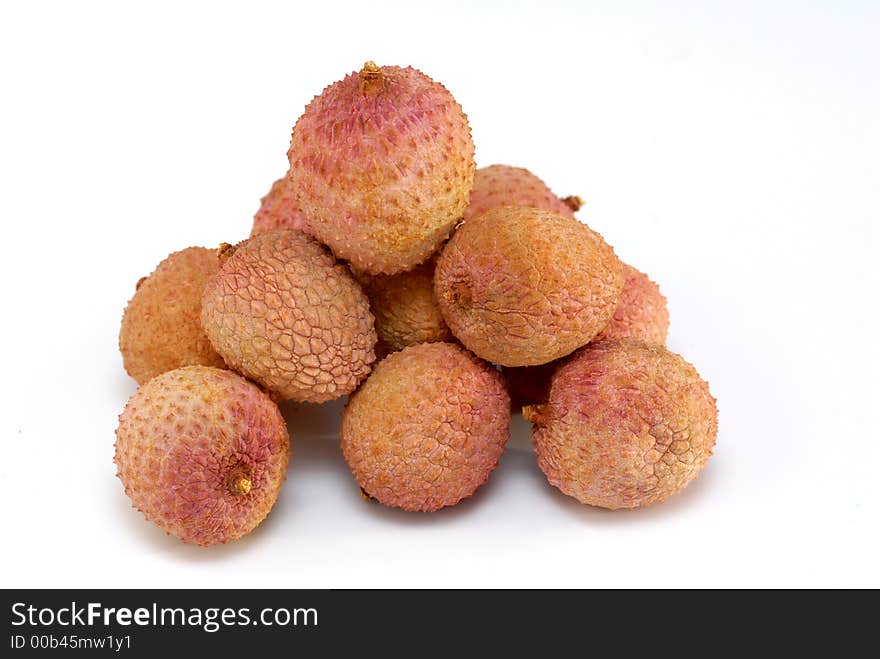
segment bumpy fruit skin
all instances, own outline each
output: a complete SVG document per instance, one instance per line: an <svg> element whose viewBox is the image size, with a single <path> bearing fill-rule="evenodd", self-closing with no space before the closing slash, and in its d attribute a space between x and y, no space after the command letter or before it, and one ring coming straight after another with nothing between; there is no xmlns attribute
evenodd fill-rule
<svg viewBox="0 0 880 659"><path fill-rule="evenodd" d="M408 347L383 359L363 385L350 399L343 413L342 450L354 476L364 492L385 505L412 511L432 511L455 504L474 493L487 479L496 466L509 437L510 403L498 371L456 345L445 343L431 343Z"/></svg>
<svg viewBox="0 0 880 659"><path fill-rule="evenodd" d="M582 202L576 196L560 200L541 179L526 169L504 165L492 165L476 170L473 187L463 220L467 221L488 210L508 206L529 206L553 212L559 215L573 218L575 211L579 209Z"/></svg>
<svg viewBox="0 0 880 659"><path fill-rule="evenodd" d="M303 402L325 402L350 393L369 372L374 359L375 331L368 300L346 266L339 264L325 248L306 234L296 231L276 231L255 236L235 247L204 289L202 324L213 345L231 368L256 381L282 398Z"/></svg>
<svg viewBox="0 0 880 659"><path fill-rule="evenodd" d="M697 476L711 455L718 429L716 403L706 383L692 366L679 356L658 345L629 340L606 340L589 345L564 362L554 374L548 404L525 408L524 414L533 424L533 442L539 465L551 484L583 503L611 509L639 507L662 501L682 489Z"/></svg>
<svg viewBox="0 0 880 659"><path fill-rule="evenodd" d="M665 344L669 325L669 316L666 299L655 282L651 281L647 275L624 263L624 284L618 305L611 320L595 340L632 338L662 345Z"/></svg>
<svg viewBox="0 0 880 659"><path fill-rule="evenodd" d="M309 232L306 216L301 212L296 204L289 179L285 177L274 182L270 190L261 200L261 205L254 218L251 236L280 229L289 229Z"/></svg>
<svg viewBox="0 0 880 659"><path fill-rule="evenodd" d="M328 87L311 102L293 129L289 158L291 166L289 176L296 204L305 214L314 235L359 270L372 274L392 274L413 268L433 254L461 218L468 201L475 171L474 148L467 119L458 103L444 87L413 68L380 67L368 62L363 69Z"/></svg>
<svg viewBox="0 0 880 659"><path fill-rule="evenodd" d="M185 542L206 546L236 540L253 530L268 514L276 500L285 477L289 454L289 438L284 420L275 404L258 387L231 371L201 366L191 366L167 372L141 386L128 403L119 420L115 456L119 477L134 506L163 530Z"/></svg>
<svg viewBox="0 0 880 659"><path fill-rule="evenodd" d="M224 366L224 362L211 345L200 324L201 298L206 283L219 267L215 251L200 247L190 247L172 254L160 263L152 274L139 282L135 294L124 311L119 338L119 346L125 370L141 385L159 374L186 365Z"/></svg>
<svg viewBox="0 0 880 659"><path fill-rule="evenodd" d="M607 325L616 308L623 282L622 266L612 249L599 235L575 219L528 207L503 207L488 211L464 223L456 232L439 257L434 279L436 296L443 316L455 337L478 356L503 366L526 366L543 364L568 354L588 342Z"/></svg>
<svg viewBox="0 0 880 659"><path fill-rule="evenodd" d="M450 341L452 335L441 314L433 289L433 277L436 263L432 260L409 271L392 275L377 275L355 274L370 301L371 309L375 317L377 335L389 353L409 346L424 343Z"/></svg>

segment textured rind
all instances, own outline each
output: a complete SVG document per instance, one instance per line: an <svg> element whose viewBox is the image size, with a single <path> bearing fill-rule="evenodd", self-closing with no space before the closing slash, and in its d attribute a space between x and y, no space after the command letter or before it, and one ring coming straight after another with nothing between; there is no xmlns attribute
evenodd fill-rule
<svg viewBox="0 0 880 659"><path fill-rule="evenodd" d="M499 372L456 345L445 343L430 343L405 348L384 359L358 391L351 397L344 411L341 435L343 453L357 482L367 494L385 505L412 511L432 511L455 504L474 493L487 479L496 466L509 437L510 403Z"/></svg>
<svg viewBox="0 0 880 659"><path fill-rule="evenodd" d="M343 80L329 86L311 102L293 129L289 158L291 166L289 176L296 204L306 215L312 232L339 257L370 274L391 274L407 270L426 260L444 241L465 210L474 178L474 148L467 119L458 103L444 87L413 68L384 67L367 82L363 72L350 74Z"/></svg>
<svg viewBox="0 0 880 659"><path fill-rule="evenodd" d="M289 178L285 174L285 177L274 182L270 190L261 200L261 204L254 218L251 236L280 229L298 230L309 233L308 223L305 214L300 211L295 201Z"/></svg>
<svg viewBox="0 0 880 659"><path fill-rule="evenodd" d="M618 305L610 322L594 340L631 338L661 345L665 344L669 325L669 316L666 299L660 291L659 286L643 273L629 265L624 264L624 284Z"/></svg>
<svg viewBox="0 0 880 659"><path fill-rule="evenodd" d="M231 371L201 366L191 366L167 372L153 379L138 389L120 417L116 434L115 459L119 477L134 507L167 533L187 542L206 546L235 540L252 531L267 515L275 503L285 477L289 454L289 437L284 420L275 404L258 387ZM249 492L235 492L233 485L241 476L249 480Z"/></svg>
<svg viewBox="0 0 880 659"><path fill-rule="evenodd" d="M119 346L125 369L140 385L159 374L186 365L226 366L211 344L201 326L200 320L202 292L208 279L217 271L219 264L215 251L200 247L190 247L172 254L162 261L150 276L141 281L124 312L119 335Z"/></svg>
<svg viewBox="0 0 880 659"><path fill-rule="evenodd" d="M455 337L478 356L503 366L527 366L543 364L568 354L587 343L607 325L615 310L623 284L622 266L611 247L595 232L575 219L528 207L505 207L490 210L464 223L456 232L439 257L434 279L436 296L444 319Z"/></svg>
<svg viewBox="0 0 880 659"><path fill-rule="evenodd" d="M434 294L433 281L435 261L431 260L409 271L392 275L378 275L354 274L369 298L372 312L375 317L377 335L389 353L409 346L424 343L450 341L452 335L442 316Z"/></svg>
<svg viewBox="0 0 880 659"><path fill-rule="evenodd" d="M314 239L299 231L276 231L255 236L237 246L205 288L203 301L202 324L212 343L231 368L258 382L282 398L303 402L325 402L348 394L367 376L375 357L376 334L368 300L346 266L335 262L333 256Z"/></svg>
<svg viewBox="0 0 880 659"><path fill-rule="evenodd" d="M559 367L553 379L548 404L527 408L524 413L533 423L533 442L539 465L551 484L583 503L611 509L639 507L662 501L682 489L697 476L711 455L718 429L716 402L694 367L678 355L661 346L632 340L608 340L592 344L579 351Z"/></svg>
<svg viewBox="0 0 880 659"><path fill-rule="evenodd" d="M473 187L463 219L467 221L489 210L506 206L529 206L553 212L568 217L574 218L574 210L553 193L541 179L526 169L504 165L490 165L476 170Z"/></svg>

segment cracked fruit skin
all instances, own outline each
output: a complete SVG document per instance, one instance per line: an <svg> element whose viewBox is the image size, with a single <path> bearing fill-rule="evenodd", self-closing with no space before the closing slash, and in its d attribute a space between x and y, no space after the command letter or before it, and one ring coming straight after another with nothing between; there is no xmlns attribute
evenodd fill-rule
<svg viewBox="0 0 880 659"><path fill-rule="evenodd" d="M434 294L433 279L435 263L432 259L412 270L392 275L355 275L370 300L371 310L375 317L377 334L388 352L393 352L408 346L424 343L450 341L452 335L442 316Z"/></svg>
<svg viewBox="0 0 880 659"><path fill-rule="evenodd" d="M498 371L456 345L447 343L429 343L405 348L383 360L357 392L352 395L344 411L341 435L343 453L356 480L365 493L385 505L409 511L432 511L455 504L474 493L487 479L496 466L509 437L510 403Z"/></svg>
<svg viewBox="0 0 880 659"><path fill-rule="evenodd" d="M289 439L286 426L277 406L257 386L231 371L202 366L191 366L166 372L140 387L127 404L119 420L115 454L118 475L134 507L163 530L185 542L206 546L233 541L252 531L267 515L275 503L284 480L289 456Z"/></svg>
<svg viewBox="0 0 880 659"><path fill-rule="evenodd" d="M560 215L574 218L574 212L580 208L582 202L578 197L558 198L542 180L527 169L498 164L476 169L473 188L470 195L469 204L464 213L463 220L467 221L491 209L507 206L529 206L553 212Z"/></svg>
<svg viewBox="0 0 880 659"><path fill-rule="evenodd" d="M669 324L669 316L666 299L660 291L659 286L643 273L629 265L624 264L624 274L625 280L618 305L611 320L595 340L612 339L635 339L662 345L666 342Z"/></svg>
<svg viewBox="0 0 880 659"><path fill-rule="evenodd" d="M296 204L289 179L285 177L274 182L270 190L261 200L261 204L254 218L251 236L271 231L282 229L300 230L309 233L307 220Z"/></svg>
<svg viewBox="0 0 880 659"><path fill-rule="evenodd" d="M296 205L305 213L312 233L338 256L363 272L392 274L410 269L429 258L445 240L464 212L475 174L474 147L467 119L459 105L444 87L411 67L379 66L369 62L360 70L333 84L312 100L294 127L288 156L291 166L289 176Z"/></svg>
<svg viewBox="0 0 880 659"><path fill-rule="evenodd" d="M623 284L622 266L611 247L595 232L575 219L528 207L503 207L488 211L464 223L456 232L439 257L434 280L436 296L443 316L455 337L479 357L503 366L529 366L543 364L568 354L587 343L607 325L615 310Z"/></svg>
<svg viewBox="0 0 880 659"><path fill-rule="evenodd" d="M163 372L187 365L225 366L221 357L213 348L200 323L202 292L207 281L219 269L215 251L200 247L191 247L173 253L160 263L153 273L140 281L124 312L119 335L119 346L125 369L140 385Z"/></svg>
<svg viewBox="0 0 880 659"><path fill-rule="evenodd" d="M367 376L374 360L375 328L368 300L346 266L337 262L321 244L300 231L276 231L255 236L228 250L219 270L206 286L203 299L202 324L213 345L231 368L262 385L279 397L300 402L325 402L348 394Z"/></svg>
<svg viewBox="0 0 880 659"><path fill-rule="evenodd" d="M553 378L548 403L524 408L524 416L533 423L532 438L539 466L552 485L585 504L612 509L645 506L665 500L695 479L711 455L718 429L716 402L694 367L678 355L661 346L632 340L608 340L592 344L579 351L559 367Z"/></svg>

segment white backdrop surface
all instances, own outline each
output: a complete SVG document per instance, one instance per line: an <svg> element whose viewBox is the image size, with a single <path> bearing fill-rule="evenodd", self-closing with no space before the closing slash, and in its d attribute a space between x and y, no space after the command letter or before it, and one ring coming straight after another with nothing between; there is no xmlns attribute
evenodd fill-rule
<svg viewBox="0 0 880 659"><path fill-rule="evenodd" d="M880 95L876 2L585 3L507 2L430 3L142 3L4 3L0 9L0 213L3 229L0 413L0 503L4 525L0 585L141 587L554 586L878 586L877 261ZM588 203L578 215L607 238L621 257L658 280L671 308L670 347L696 365L719 401L720 432L715 455L700 480L667 503L644 510L615 513L584 507L549 487L534 463L525 422L515 419L511 444L488 485L460 506L431 515L409 515L362 501L340 454L337 435L341 405L285 407L294 440L293 464L277 507L255 534L233 545L201 550L165 536L130 507L112 465L115 419L136 385L125 375L116 345L121 312L137 281L171 251L190 245L212 246L246 237L260 197L285 170L290 128L312 95L367 60L416 66L448 86L470 117L480 166L498 162L529 167L562 195L579 193Z"/></svg>

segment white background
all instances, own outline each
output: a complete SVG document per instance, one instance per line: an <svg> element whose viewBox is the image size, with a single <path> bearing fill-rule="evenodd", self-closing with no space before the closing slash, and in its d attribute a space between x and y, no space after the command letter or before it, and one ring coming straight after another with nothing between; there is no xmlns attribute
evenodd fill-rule
<svg viewBox="0 0 880 659"><path fill-rule="evenodd" d="M204 3L3 3L0 16L0 215L3 226L0 425L1 586L313 586L878 586L877 267L880 13L873 2L650 3L506 2L443 2L417 9L406 3ZM588 203L579 216L606 237L622 258L652 275L668 298L672 319L669 346L695 364L720 402L718 449L701 478L682 494L652 509L614 513L585 507L551 489L534 464L525 423L515 420L511 445L487 486L458 507L430 515L406 514L362 501L338 449L339 405L286 407L293 437L294 459L277 508L253 535L232 545L202 550L165 536L129 506L112 464L115 421L136 384L125 375L117 349L118 321L136 282L172 250L244 238L261 195L285 171L290 128L312 95L369 59L385 64L412 64L447 85L469 114L480 166L497 162L528 166L562 195L579 193Z"/></svg>

